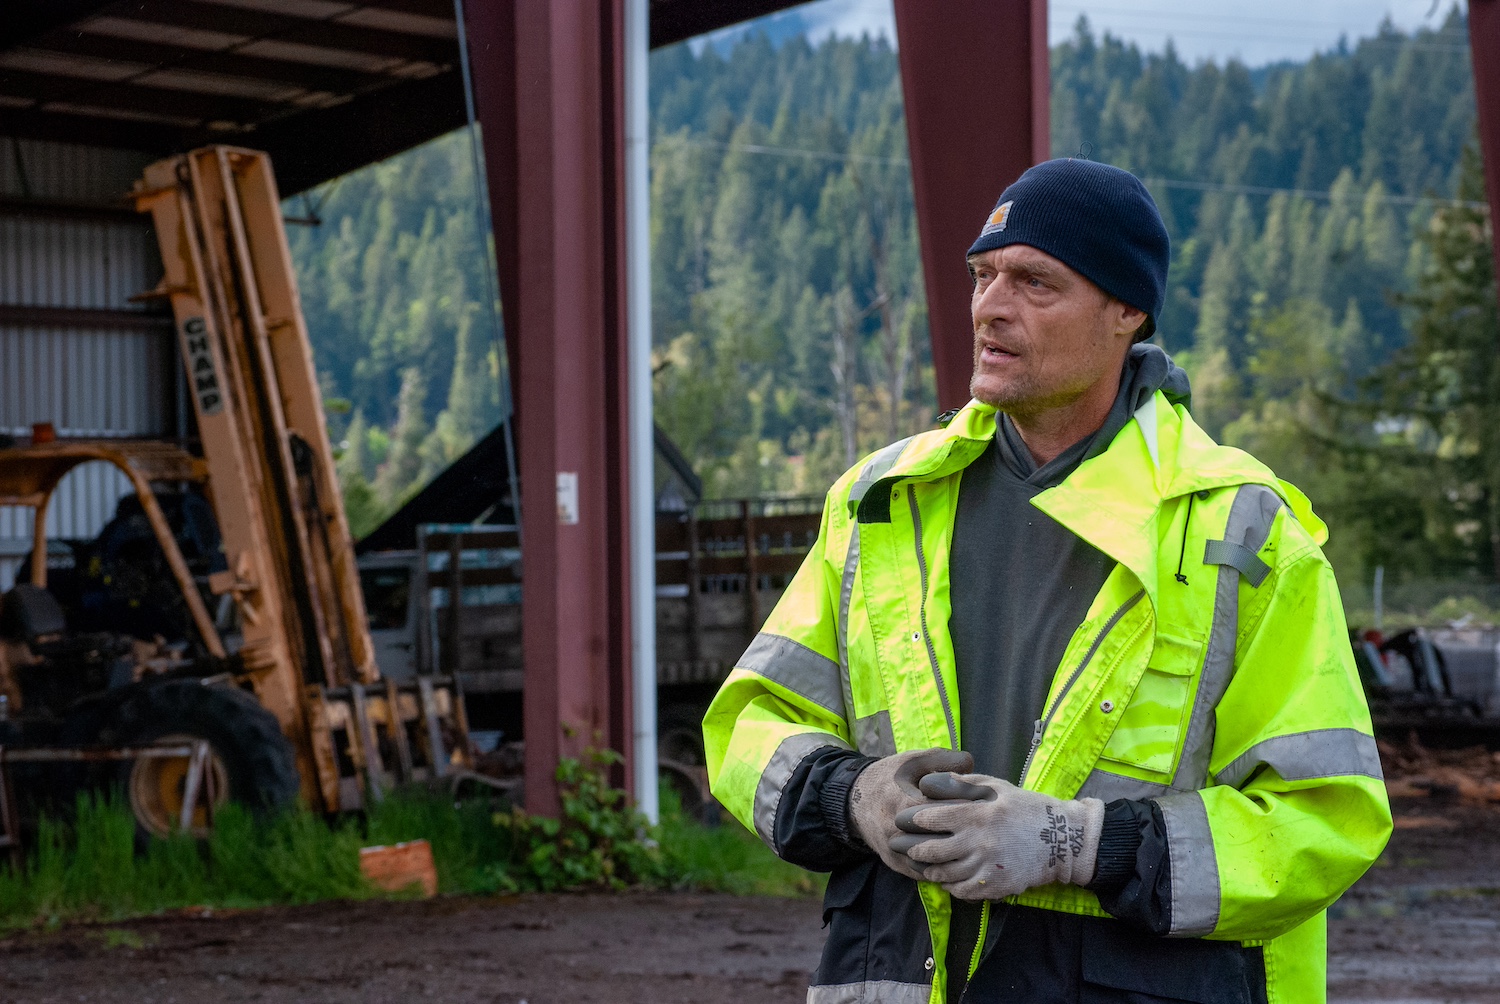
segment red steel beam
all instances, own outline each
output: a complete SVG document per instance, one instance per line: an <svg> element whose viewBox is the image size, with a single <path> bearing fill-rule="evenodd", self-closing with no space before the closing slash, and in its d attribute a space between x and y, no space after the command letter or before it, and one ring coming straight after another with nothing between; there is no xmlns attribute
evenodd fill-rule
<svg viewBox="0 0 1500 1004"><path fill-rule="evenodd" d="M493 238L495 244L507 362L513 388L518 380L520 339L510 335L518 331L520 302L517 185L515 0L471 1L463 5L476 116L480 123Z"/></svg>
<svg viewBox="0 0 1500 1004"><path fill-rule="evenodd" d="M487 0L464 5L478 111L486 154L509 364L516 398L518 465L521 476L525 769L526 809L555 817L560 807L554 773L560 758L579 755L586 746L605 746L631 757L630 673L624 328L622 0ZM576 522L560 513L559 475L577 478ZM629 787L628 771L615 782Z"/></svg>
<svg viewBox="0 0 1500 1004"><path fill-rule="evenodd" d="M939 408L945 410L965 405L972 371L972 330L969 309L970 282L962 259L1002 190L1031 165L1049 157L1049 77L1046 0L894 0L899 57Z"/></svg>
<svg viewBox="0 0 1500 1004"><path fill-rule="evenodd" d="M1484 167L1487 199L1491 208L1491 220L1500 219L1500 0L1469 0L1468 17L1479 134ZM1500 254L1492 255L1498 285L1500 283Z"/></svg>

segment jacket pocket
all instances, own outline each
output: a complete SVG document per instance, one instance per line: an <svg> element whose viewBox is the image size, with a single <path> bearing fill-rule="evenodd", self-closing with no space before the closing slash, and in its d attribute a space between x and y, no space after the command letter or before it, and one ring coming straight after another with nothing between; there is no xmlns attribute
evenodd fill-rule
<svg viewBox="0 0 1500 1004"><path fill-rule="evenodd" d="M878 859L870 857L855 864L837 868L830 874L823 900L823 922L825 927L831 923L834 914L840 910L846 910L855 905L872 877Z"/></svg>
<svg viewBox="0 0 1500 1004"><path fill-rule="evenodd" d="M1135 1004L1180 1001L1196 1004L1265 1004L1266 996L1263 951L1259 948L1247 948L1236 942L1162 938L1131 928L1117 921L1090 918L1082 931L1082 983L1081 1004L1102 1004L1127 1001Z"/></svg>
<svg viewBox="0 0 1500 1004"><path fill-rule="evenodd" d="M823 916L828 931L821 959L813 980L815 986L844 986L876 981L919 985L931 983L931 938L916 882L899 875L873 858L833 871L825 893Z"/></svg>
<svg viewBox="0 0 1500 1004"><path fill-rule="evenodd" d="M816 985L841 985L864 982L869 950L871 917L870 902L870 888L879 862L873 857L855 864L838 868L831 873L825 892L823 907L823 922L828 931L820 961L812 982Z"/></svg>
<svg viewBox="0 0 1500 1004"><path fill-rule="evenodd" d="M1146 667L1125 707L1119 711L1118 721L1101 754L1101 758L1163 775L1170 775L1174 767L1189 710L1189 694L1202 657L1203 643L1158 632Z"/></svg>

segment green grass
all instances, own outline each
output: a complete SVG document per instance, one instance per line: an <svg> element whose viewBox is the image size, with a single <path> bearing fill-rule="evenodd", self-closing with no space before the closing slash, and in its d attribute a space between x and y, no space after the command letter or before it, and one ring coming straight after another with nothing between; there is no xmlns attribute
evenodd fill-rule
<svg viewBox="0 0 1500 1004"><path fill-rule="evenodd" d="M240 908L386 896L366 883L358 868L359 847L420 839L431 841L441 893L478 894L542 889L647 887L779 896L808 896L821 892L825 879L777 859L758 839L727 815L719 826L706 827L683 817L673 792L663 788L663 822L649 833L616 795L584 785L574 792L562 823L499 811L483 800L456 804L425 790L397 792L363 815L329 822L305 810L260 820L233 805L218 812L213 836L202 842L183 837L152 841L139 853L129 808L114 798L82 797L67 823L44 817L22 868L0 867L0 928L51 926L67 921L107 922L187 907Z"/></svg>
<svg viewBox="0 0 1500 1004"><path fill-rule="evenodd" d="M705 827L681 815L675 793L664 786L661 793L662 817L656 833L669 883L675 888L727 892L742 895L801 897L821 894L826 882L826 875L810 872L777 858L761 840L726 813L721 824L715 827Z"/></svg>
<svg viewBox="0 0 1500 1004"><path fill-rule="evenodd" d="M212 837L201 843L185 836L150 841L143 854L136 851L134 819L119 800L84 796L67 825L44 817L22 869L0 867L0 926L26 926L72 920L106 921L188 906L245 907L336 898L361 898L374 894L358 871L358 849L364 841L353 821L331 827L308 812L297 812L260 822L234 805L220 811Z"/></svg>

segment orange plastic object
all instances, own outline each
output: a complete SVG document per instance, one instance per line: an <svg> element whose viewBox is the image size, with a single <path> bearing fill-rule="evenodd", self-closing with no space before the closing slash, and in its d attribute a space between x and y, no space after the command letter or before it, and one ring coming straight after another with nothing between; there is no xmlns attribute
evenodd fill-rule
<svg viewBox="0 0 1500 1004"><path fill-rule="evenodd" d="M438 885L436 871L430 843L424 839L391 845L362 848L360 852L360 869L366 879L377 888L393 892L404 891L418 885L424 898L436 896Z"/></svg>

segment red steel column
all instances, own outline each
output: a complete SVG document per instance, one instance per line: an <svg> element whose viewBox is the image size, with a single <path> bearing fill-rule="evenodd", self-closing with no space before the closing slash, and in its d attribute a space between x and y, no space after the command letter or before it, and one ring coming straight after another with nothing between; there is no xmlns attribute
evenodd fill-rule
<svg viewBox="0 0 1500 1004"><path fill-rule="evenodd" d="M1003 189L1029 166L1050 156L1047 0L894 0L898 46L939 408L946 410L967 404L972 370L972 329L969 310L970 282L962 259Z"/></svg>
<svg viewBox="0 0 1500 1004"><path fill-rule="evenodd" d="M476 113L480 126L496 254L507 359L514 391L518 386L520 338L512 336L518 331L520 294L518 274L519 263L516 142L517 92L515 39L516 0L471 0L463 5Z"/></svg>
<svg viewBox="0 0 1500 1004"><path fill-rule="evenodd" d="M1487 198L1491 209L1491 220L1500 219L1500 0L1469 0L1468 17L1480 143L1484 166ZM1497 282L1500 283L1500 253L1493 256Z"/></svg>
<svg viewBox="0 0 1500 1004"><path fill-rule="evenodd" d="M516 395L522 526L524 701L526 808L535 814L556 815L560 807L553 775L560 757L577 756L585 746L605 746L630 756L628 550L623 277L622 0L486 0L465 5L476 95L488 166L509 358ZM576 507L563 512L563 484L576 482ZM613 780L629 787L628 773Z"/></svg>

